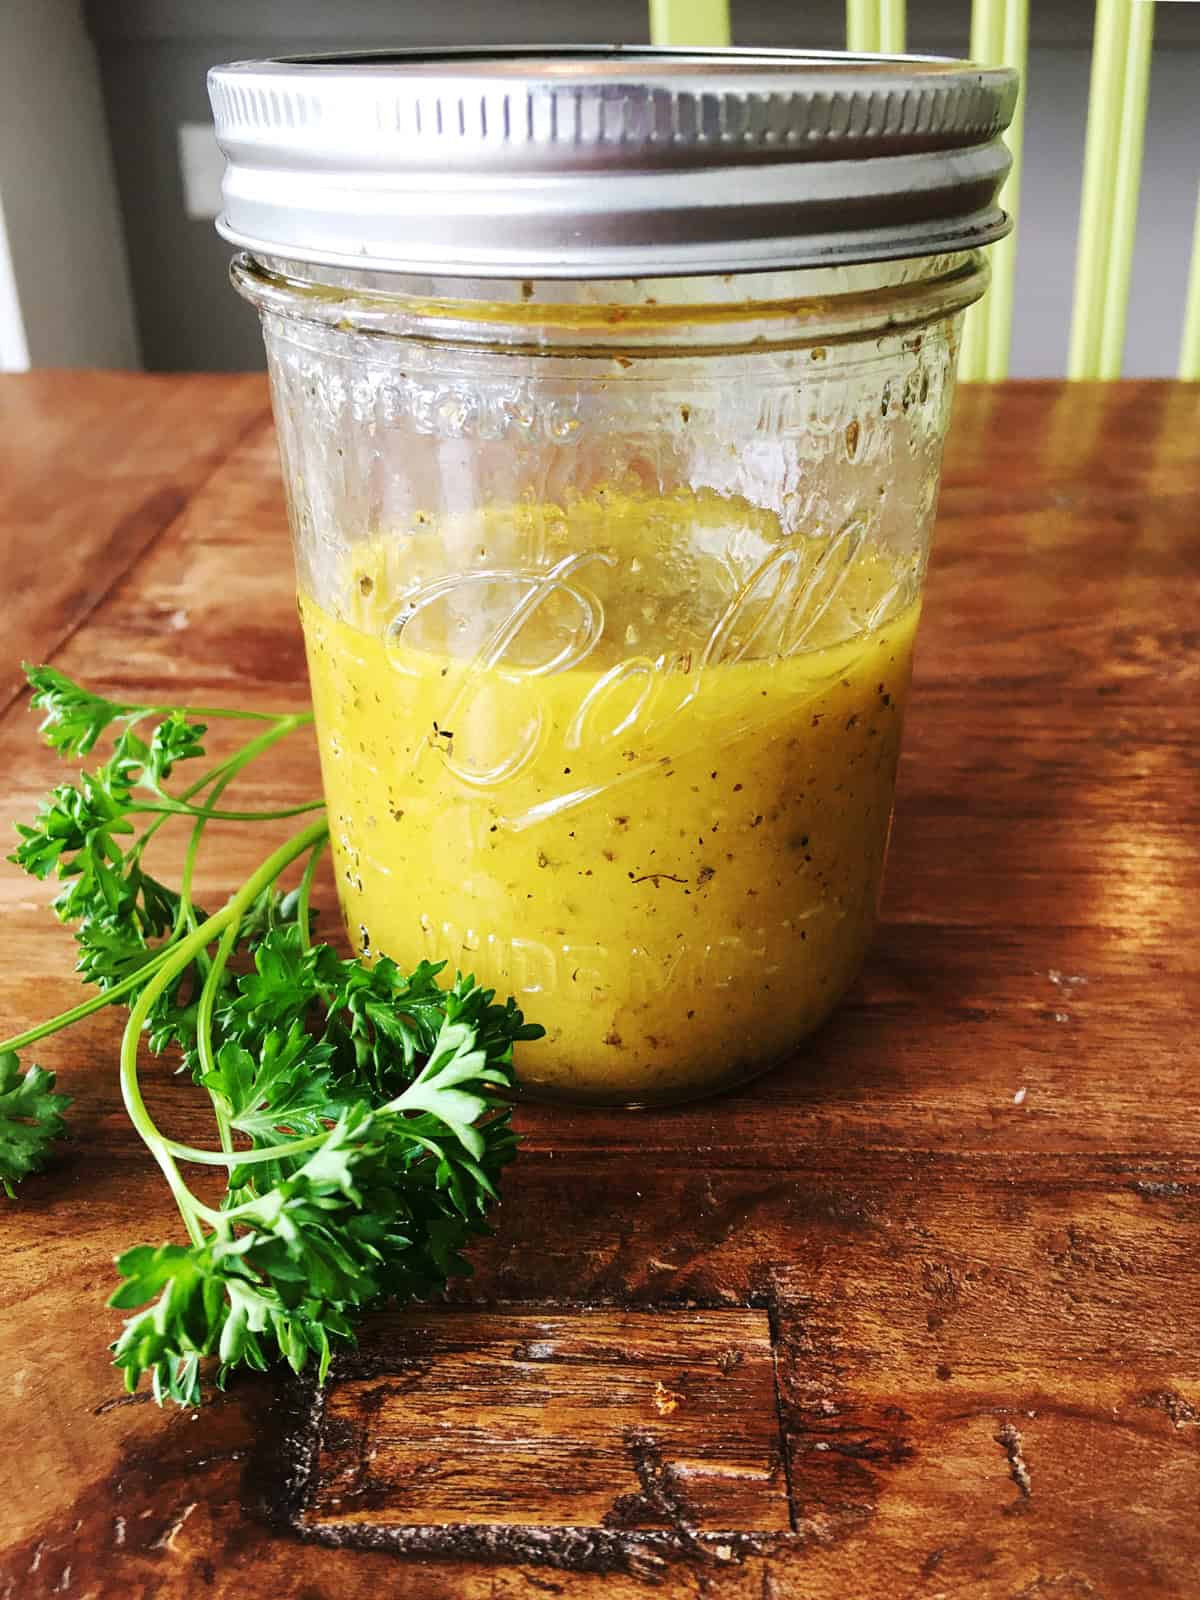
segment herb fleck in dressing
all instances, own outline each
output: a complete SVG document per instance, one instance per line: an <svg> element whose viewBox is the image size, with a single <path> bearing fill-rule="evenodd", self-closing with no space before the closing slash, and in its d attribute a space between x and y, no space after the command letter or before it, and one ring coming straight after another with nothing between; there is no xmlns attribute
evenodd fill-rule
<svg viewBox="0 0 1200 1600"><path fill-rule="evenodd" d="M605 1103L653 1103L711 1091L771 1065L823 1020L857 974L875 921L917 615L916 586L864 543L841 551L832 577L828 541L784 538L768 514L712 494L641 497L602 495L550 517L542 507L488 513L467 531L478 565L455 578L430 582L416 538L359 545L343 616L301 597L338 883L348 927L369 929L370 951L406 964L446 953L482 981L535 1006L548 1038L522 1063L523 1083L536 1094ZM595 558L559 560L555 526L564 550L593 549Z"/></svg>

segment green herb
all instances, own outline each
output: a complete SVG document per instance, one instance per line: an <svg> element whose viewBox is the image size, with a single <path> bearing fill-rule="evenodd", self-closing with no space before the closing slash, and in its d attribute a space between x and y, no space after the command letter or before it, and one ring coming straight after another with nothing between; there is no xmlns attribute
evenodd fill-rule
<svg viewBox="0 0 1200 1600"><path fill-rule="evenodd" d="M119 999L131 1007L120 1050L119 1082L131 1121L157 1161L177 1204L190 1242L134 1246L117 1258L121 1283L110 1303L132 1313L113 1348L130 1390L148 1373L157 1400L199 1401L202 1360L216 1357L218 1384L238 1365L262 1369L280 1355L298 1371L312 1358L323 1380L335 1341L352 1339L355 1318L372 1302L430 1294L468 1266L460 1253L473 1235L485 1233L501 1170L516 1152L506 1095L513 1085L513 1045L544 1033L467 976L441 986L442 966L424 962L408 975L385 957L368 966L311 939L310 892L329 827L316 819L270 854L219 911L208 915L193 899L194 868L205 831L215 820L268 821L323 809L321 803L256 812L221 809L217 802L239 772L312 717L128 704L93 695L49 667L26 669L47 742L65 757L87 756L107 734L112 748L103 765L52 791L10 858L38 879L57 878L56 913L75 928L79 973L99 991L71 1009L0 1045L0 1182L11 1197L15 1182L45 1163L64 1126L53 1076L34 1064L21 1074L16 1052ZM172 1049L211 1100L219 1149L179 1144L156 1127L143 1101L137 1064L143 1036L154 1053ZM262 731L181 788L167 787L177 768L202 762L207 724L217 717L253 721ZM176 818L191 830L178 889L149 874L143 856L159 828ZM182 1176L187 1163L224 1169L228 1186L219 1207L199 1199ZM299 883L285 891L280 879L299 865Z"/></svg>
<svg viewBox="0 0 1200 1600"><path fill-rule="evenodd" d="M52 1141L66 1131L61 1112L69 1102L68 1097L54 1093L55 1075L35 1065L22 1074L16 1054L11 1051L0 1052L0 1184L11 1199L15 1195L14 1182L44 1164Z"/></svg>

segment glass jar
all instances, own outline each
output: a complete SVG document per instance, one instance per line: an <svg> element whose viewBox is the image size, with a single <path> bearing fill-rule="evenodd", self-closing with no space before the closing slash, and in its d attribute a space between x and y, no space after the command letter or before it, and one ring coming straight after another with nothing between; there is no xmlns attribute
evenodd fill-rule
<svg viewBox="0 0 1200 1600"><path fill-rule="evenodd" d="M446 961L516 999L548 1032L517 1061L521 1086L538 1098L636 1107L686 1099L733 1085L788 1057L853 983L872 935L886 851L897 760L963 309L982 292L985 270L975 249L780 270L598 278L414 273L255 250L236 259L235 284L262 312L339 892L350 935L363 954Z"/></svg>

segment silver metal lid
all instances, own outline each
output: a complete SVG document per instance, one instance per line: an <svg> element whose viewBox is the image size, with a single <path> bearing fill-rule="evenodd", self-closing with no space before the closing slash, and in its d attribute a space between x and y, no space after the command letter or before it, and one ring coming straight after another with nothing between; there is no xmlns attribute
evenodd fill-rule
<svg viewBox="0 0 1200 1600"><path fill-rule="evenodd" d="M1011 225L995 199L1011 161L999 136L1011 119L1018 88L1014 71L930 57L886 57L770 51L580 47L287 57L215 67L207 77L219 143L227 158L219 232L255 254L377 270L486 277L615 278L835 265L974 248L1000 238Z"/></svg>

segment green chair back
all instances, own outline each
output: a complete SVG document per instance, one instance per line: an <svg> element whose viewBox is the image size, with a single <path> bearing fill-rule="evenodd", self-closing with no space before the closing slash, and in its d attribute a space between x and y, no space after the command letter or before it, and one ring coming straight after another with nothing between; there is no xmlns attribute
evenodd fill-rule
<svg viewBox="0 0 1200 1600"><path fill-rule="evenodd" d="M1090 91L1067 376L1076 379L1115 379L1121 372L1140 181L1156 0L1096 0ZM1016 66L1022 76L1022 87L1008 141L1014 166L999 198L1018 225L991 250L992 284L984 299L967 314L958 374L965 379L1002 379L1009 373L1015 265L1018 246L1029 0L972 0L970 58L984 64ZM728 44L731 36L728 0L650 0L651 38L655 44L705 46ZM859 53L902 54L906 38L906 0L846 0L847 49ZM1180 378L1200 381L1200 199L1199 195L1178 370Z"/></svg>

